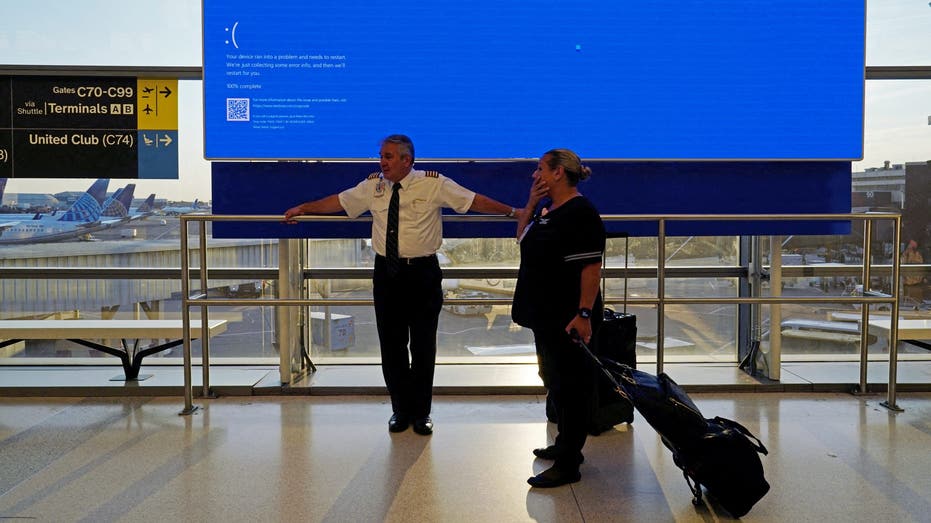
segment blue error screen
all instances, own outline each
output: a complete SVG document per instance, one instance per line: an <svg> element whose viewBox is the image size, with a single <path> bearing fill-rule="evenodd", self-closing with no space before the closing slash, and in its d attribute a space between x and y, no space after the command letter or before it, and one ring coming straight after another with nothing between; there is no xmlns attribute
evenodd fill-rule
<svg viewBox="0 0 931 523"><path fill-rule="evenodd" d="M857 160L862 158L865 48L865 0L753 0L694 0L458 1L266 0L204 0L205 157L209 159L368 159L377 157L380 138L398 132L413 138L418 158L492 160L534 158L553 147L569 147L586 159L651 160Z"/></svg>

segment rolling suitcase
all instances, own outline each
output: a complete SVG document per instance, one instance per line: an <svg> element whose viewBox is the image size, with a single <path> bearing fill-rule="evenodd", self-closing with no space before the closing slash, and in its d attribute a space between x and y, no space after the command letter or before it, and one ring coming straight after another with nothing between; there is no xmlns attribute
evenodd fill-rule
<svg viewBox="0 0 931 523"><path fill-rule="evenodd" d="M735 421L720 417L706 419L685 392L665 372L656 376L607 360L601 361L580 341L581 346L602 370L615 394L629 400L660 436L665 446L671 450L674 463L680 468L693 495L693 505L701 505L704 490L733 516L738 518L746 514L771 488L765 478L760 454L767 455L768 451L761 441L747 429Z"/></svg>
<svg viewBox="0 0 931 523"><path fill-rule="evenodd" d="M608 238L618 238L623 237L625 241L625 264L623 312L618 312L608 307L604 307L604 321L592 344L592 348L597 356L627 365L632 368L636 368L636 339L637 333L636 316L627 312L629 255L629 237L626 232L619 233L608 233ZM606 277L603 276L601 294L606 296ZM606 264L606 255L603 259L603 271Z"/></svg>
<svg viewBox="0 0 931 523"><path fill-rule="evenodd" d="M632 368L636 368L636 339L637 333L636 316L627 312L629 237L626 233L609 233L608 237L625 237L624 311L619 313L609 307L604 307L604 319L592 342L592 349L599 358L624 364ZM633 421L633 405L628 401L614 392L612 386L604 380L596 380L592 415L588 433L595 436L621 423L629 423ZM602 277L602 296L606 296L605 277ZM606 264L606 258L603 262L603 270Z"/></svg>

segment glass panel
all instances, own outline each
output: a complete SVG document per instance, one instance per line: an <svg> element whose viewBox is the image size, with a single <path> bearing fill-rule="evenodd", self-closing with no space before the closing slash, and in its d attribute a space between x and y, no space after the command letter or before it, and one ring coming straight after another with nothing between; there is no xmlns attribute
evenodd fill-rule
<svg viewBox="0 0 931 523"><path fill-rule="evenodd" d="M131 319L148 320L181 319L179 280L61 279L33 280L0 280L0 294L3 303L0 318L29 320L50 319L127 320ZM210 320L227 320L226 330L212 338L212 356L219 358L274 358L277 364L277 349L274 343L273 307L212 307L209 311ZM0 358L50 358L107 357L104 353L77 345L67 340L27 340L0 350ZM225 280L211 283L211 296L249 298L270 297L272 288L266 280ZM179 365L182 352L181 345L149 356L145 361L150 364L152 358L163 358ZM141 339L139 348L164 343L170 339ZM192 356L201 356L200 341L192 342ZM119 348L121 340L105 340L103 344ZM200 309L193 308L190 315L193 320L200 320Z"/></svg>
<svg viewBox="0 0 931 523"><path fill-rule="evenodd" d="M924 162L930 160L928 145L931 141L931 81L921 80L873 80L866 83L864 147L864 161L853 162L852 168L855 173L873 169L893 169L908 162ZM927 57L922 64L931 64L931 57ZM931 7L925 5L925 9L931 12Z"/></svg>
<svg viewBox="0 0 931 523"><path fill-rule="evenodd" d="M867 1L867 35L866 62L868 66L905 65L931 65L931 36L927 29L931 23L931 6L926 2L910 0Z"/></svg>
<svg viewBox="0 0 931 523"><path fill-rule="evenodd" d="M28 2L4 2L3 16L0 20L0 48L4 49L4 64L121 66L132 65L157 66L201 66L201 3L188 0L161 0L156 9L144 2L125 2L117 4L109 1L89 0L78 2L63 2L59 0L32 0Z"/></svg>
<svg viewBox="0 0 931 523"><path fill-rule="evenodd" d="M9 179L2 191L1 221L5 224L15 224L0 233L0 252L23 250L22 243L28 243L40 257L55 254L89 255L95 252L106 253L116 248L129 249L128 245L152 244L145 248L155 252L170 246L176 250L179 246L179 214L200 210L209 210L211 195L210 163L202 158L202 97L200 81L181 81L179 85L179 178L175 180L108 180L107 196L130 183L135 184L134 197L125 220L115 221L111 218L71 227L62 234L56 234L57 241L40 246L32 245L48 241L51 233L62 233L49 227L38 229L32 224L54 221L54 218L32 221L39 211L47 216L60 215L88 190L95 180L67 178L67 171L55 179L39 179L17 178ZM178 258L163 255L159 264L143 266L179 266ZM140 208L148 196L154 194L154 209ZM191 232L196 231L198 224L191 223ZM208 223L208 231L213 227Z"/></svg>
<svg viewBox="0 0 931 523"><path fill-rule="evenodd" d="M82 65L199 66L201 61L200 4L183 0L167 0L154 10L141 4L112 9L107 3L39 0L6 5L0 25L0 44L7 64ZM0 265L11 267L180 267L178 212L210 199L210 163L203 160L202 85L198 80L179 83L179 180L136 180L136 205L153 192L163 212L116 227L86 232L62 242L0 246ZM879 190L902 194L889 196L892 208L903 209L905 197L916 194L904 181L905 163L929 161L927 144L931 142L931 80L883 80L866 82L865 159L853 163L854 191ZM179 318L180 283L175 280L52 279L44 280L0 280L0 315L4 318ZM439 361L533 361L531 333L511 323L509 305L446 305L440 317ZM857 223L849 236L786 237L781 240L784 267L804 268L804 274L783 278L782 294L796 296L851 296L861 292L860 264L863 256ZM872 65L931 65L931 8L924 2L891 0L868 3L867 64ZM671 305L666 305L666 361L735 361L737 306ZM857 350L846 335L860 308L845 303L782 306L783 347L787 359L854 358ZM373 308L366 306L313 308L310 324L313 356L347 361L378 358ZM273 307L211 307L211 317L229 320L228 330L214 339L211 356L220 359L251 358L277 360ZM3 200L12 215L62 210L91 184L91 180L42 180L10 179ZM446 240L440 253L445 267L518 267L520 253L512 238ZM738 257L737 237L667 238L666 266L736 266ZM209 240L209 267L276 267L278 250L275 240ZM312 240L306 264L311 268L371 267L372 254L369 240ZM107 357L102 353L61 341L34 340L0 349L0 357L43 358ZM443 287L448 298L509 298L513 292L513 278L447 278ZM737 296L737 278L667 278L667 296ZM371 282L368 278L308 281L310 297L371 299ZM919 278L914 287L902 287L902 315L927 315L929 264L903 269L903 278ZM210 280L210 295L240 297L275 296L274 280ZM639 317L638 351L641 361L655 361L656 310L653 305L632 305L627 310ZM893 252L922 231L915 228L895 247L888 226L876 225L872 262L889 264ZM630 268L656 268L656 238L630 239ZM630 279L629 297L656 297L656 278ZM608 268L624 267L623 239L608 241ZM624 281L613 277L607 281L607 299L617 304L623 300ZM890 292L890 272L876 268L869 288ZM931 233L917 239L925 261L931 260ZM150 357L178 363L180 347ZM902 345L905 356L929 358L929 352ZM867 181L869 173L890 174L888 185ZM108 31L89 30L105 11ZM882 339L870 340L870 354L882 356ZM818 327L798 334L807 320ZM108 193L126 184L113 180ZM36 17L38 12L55 12L54 17ZM194 342L195 357L200 355L200 343ZM928 219L912 216L914 224ZM0 215L5 223L14 217Z"/></svg>
<svg viewBox="0 0 931 523"><path fill-rule="evenodd" d="M862 296L863 223L854 221L851 235L819 236L793 236L779 238L783 270L781 292L783 296L807 297ZM780 330L783 361L829 361L836 360L855 361L859 360L860 326L862 306L858 304L829 302L813 304L781 304ZM894 250L892 226L890 220L874 220L872 226L871 275L869 289L874 292L892 293L891 265ZM903 281L915 281L915 288L900 287L900 318L928 318L931 307L922 300L926 288L927 266L914 269L903 267ZM867 344L871 359L888 359L888 339L871 332ZM764 305L763 346L766 350L772 337L771 315L773 307ZM870 304L870 319L889 318L891 306L887 304ZM929 359L929 353L912 345L903 344L899 349L910 358ZM769 263L770 241L763 242L764 263ZM770 283L764 282L765 295L771 294Z"/></svg>

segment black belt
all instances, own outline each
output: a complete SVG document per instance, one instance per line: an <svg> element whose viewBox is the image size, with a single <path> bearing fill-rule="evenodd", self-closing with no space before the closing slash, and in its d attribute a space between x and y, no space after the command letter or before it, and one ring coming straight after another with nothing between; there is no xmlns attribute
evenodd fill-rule
<svg viewBox="0 0 931 523"><path fill-rule="evenodd" d="M426 256L410 258L399 258L401 265L414 265L426 263L437 263L437 258L436 254L432 254ZM380 258L386 261L386 257L376 253L376 258Z"/></svg>

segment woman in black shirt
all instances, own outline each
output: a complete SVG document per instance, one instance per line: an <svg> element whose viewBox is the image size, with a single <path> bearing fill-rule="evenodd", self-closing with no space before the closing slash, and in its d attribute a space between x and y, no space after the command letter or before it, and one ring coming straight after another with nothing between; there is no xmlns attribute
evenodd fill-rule
<svg viewBox="0 0 931 523"><path fill-rule="evenodd" d="M521 261L512 310L514 322L532 329L544 384L555 399L558 433L554 445L532 451L538 458L555 460L552 467L528 479L529 485L542 488L559 486L580 480L579 466L583 460L581 451L585 443L591 407L594 374L592 363L573 339L577 337L588 344L603 315L599 286L602 255L605 247L605 230L598 211L577 189L578 182L591 176L590 169L582 165L578 155L566 149L553 149L543 155L534 174L527 205L518 222ZM538 204L546 197L551 201L537 212Z"/></svg>

